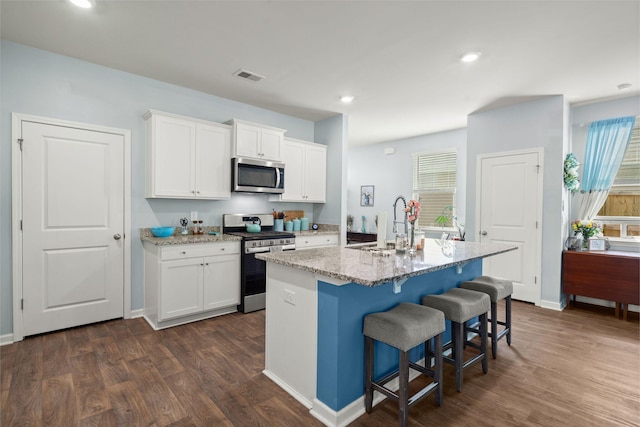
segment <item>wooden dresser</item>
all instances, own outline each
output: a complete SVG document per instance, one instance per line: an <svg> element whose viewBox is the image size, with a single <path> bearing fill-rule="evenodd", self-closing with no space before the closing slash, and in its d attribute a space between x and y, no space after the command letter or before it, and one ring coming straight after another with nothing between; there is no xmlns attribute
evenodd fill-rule
<svg viewBox="0 0 640 427"><path fill-rule="evenodd" d="M591 297L616 302L616 316L619 316L620 308L623 304L623 318L627 320L628 304L640 305L640 253L612 251L563 251L562 276L563 291L566 295L568 305L571 301L569 295Z"/></svg>

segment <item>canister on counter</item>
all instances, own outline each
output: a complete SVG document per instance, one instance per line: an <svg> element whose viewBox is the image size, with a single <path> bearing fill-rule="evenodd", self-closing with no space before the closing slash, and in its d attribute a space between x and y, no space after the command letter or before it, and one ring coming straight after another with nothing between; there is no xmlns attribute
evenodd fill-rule
<svg viewBox="0 0 640 427"><path fill-rule="evenodd" d="M309 219L305 217L301 218L300 219L300 230L303 231L308 231L309 229Z"/></svg>

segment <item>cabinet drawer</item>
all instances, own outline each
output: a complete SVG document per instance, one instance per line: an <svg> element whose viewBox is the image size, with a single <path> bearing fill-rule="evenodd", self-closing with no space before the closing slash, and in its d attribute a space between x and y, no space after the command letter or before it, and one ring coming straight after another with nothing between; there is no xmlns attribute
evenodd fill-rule
<svg viewBox="0 0 640 427"><path fill-rule="evenodd" d="M240 242L224 242L226 243L204 244L182 245L170 247L163 247L161 250L160 259L164 261L167 260L183 259L188 258L212 256L228 254L236 254L240 252Z"/></svg>
<svg viewBox="0 0 640 427"><path fill-rule="evenodd" d="M296 249L302 249L315 247L330 246L337 246L338 244L339 237L336 233L335 235L310 235L300 236L296 237Z"/></svg>

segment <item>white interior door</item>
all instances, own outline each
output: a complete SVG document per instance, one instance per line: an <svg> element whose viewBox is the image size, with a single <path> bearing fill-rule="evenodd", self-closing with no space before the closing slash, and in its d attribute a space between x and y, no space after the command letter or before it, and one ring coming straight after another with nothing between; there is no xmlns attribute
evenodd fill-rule
<svg viewBox="0 0 640 427"><path fill-rule="evenodd" d="M540 254L539 235L537 227L542 227L539 215L541 180L539 151L519 154L500 154L480 158L480 174L479 195L480 215L479 219L480 241L485 242L507 243L516 245L520 249L483 259L483 274L506 278L514 281L514 292L511 298L540 304Z"/></svg>
<svg viewBox="0 0 640 427"><path fill-rule="evenodd" d="M22 208L23 230L22 235L23 285L23 335L30 335L114 318L123 317L124 305L124 182L124 135L41 123L21 121L22 153Z"/></svg>

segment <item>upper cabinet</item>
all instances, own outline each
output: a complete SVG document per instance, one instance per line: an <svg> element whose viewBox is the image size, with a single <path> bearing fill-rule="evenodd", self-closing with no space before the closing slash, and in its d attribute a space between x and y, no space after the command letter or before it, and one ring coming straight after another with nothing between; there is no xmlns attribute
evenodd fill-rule
<svg viewBox="0 0 640 427"><path fill-rule="evenodd" d="M218 199L228 199L230 195L231 159L230 151L231 127L226 125L150 110L144 116L146 123L146 197L151 198Z"/></svg>
<svg viewBox="0 0 640 427"><path fill-rule="evenodd" d="M280 198L281 201L316 203L324 203L326 200L326 159L327 153L326 146L323 145L290 138L285 138L283 146L283 161L285 164L285 191Z"/></svg>
<svg viewBox="0 0 640 427"><path fill-rule="evenodd" d="M233 119L225 123L232 125L232 157L246 157L264 160L281 161L282 157L283 142L285 130L277 128L236 119Z"/></svg>

